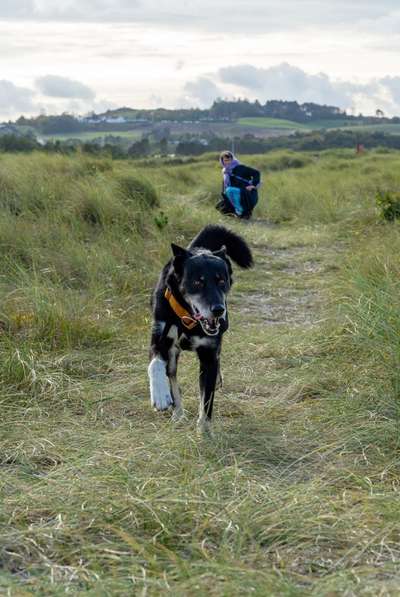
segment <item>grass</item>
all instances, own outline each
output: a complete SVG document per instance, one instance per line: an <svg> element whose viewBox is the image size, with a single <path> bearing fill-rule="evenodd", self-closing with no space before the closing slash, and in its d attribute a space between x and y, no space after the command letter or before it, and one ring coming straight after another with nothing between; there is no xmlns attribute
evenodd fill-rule
<svg viewBox="0 0 400 597"><path fill-rule="evenodd" d="M352 127L349 126L349 121L345 119L336 119L330 120L326 119L304 123L276 118L260 117L239 118L238 123L242 125L266 128L304 130L313 130L337 128L362 128L369 131L369 127L378 127L377 130L385 130L385 129L378 128L386 126L389 133L392 129L397 130L396 125L371 125L359 126L355 125Z"/></svg>
<svg viewBox="0 0 400 597"><path fill-rule="evenodd" d="M400 134L400 125L396 124L351 124L348 120L342 119L325 120L313 121L309 123L300 123L293 121L281 119L262 117L249 117L239 119L236 123L246 126L252 126L262 128L305 130L336 129L342 128L346 130L372 132L382 132L396 134Z"/></svg>
<svg viewBox="0 0 400 597"><path fill-rule="evenodd" d="M340 127L355 131L376 132L381 132L395 134L400 134L400 124L372 124L368 125L364 124L349 126L345 125Z"/></svg>
<svg viewBox="0 0 400 597"><path fill-rule="evenodd" d="M310 129L307 125L292 121L288 120L275 118L265 117L249 117L245 118L240 118L237 123L244 126L251 126L264 128L285 129L293 129L297 130Z"/></svg>
<svg viewBox="0 0 400 597"><path fill-rule="evenodd" d="M397 222L381 222L374 201L376 188L398 187L398 153L355 155L350 151L315 154L276 153L244 159L262 170L264 183L253 222L228 222L251 242L257 267L249 272L236 272L230 303L231 325L222 352L224 387L216 396L215 440L196 436L195 425L197 406L197 365L192 354L183 354L179 377L188 418L183 426L174 426L167 415L154 414L149 406L146 372L150 318L148 298L161 266L169 257L169 242L187 243L201 226L211 221L227 223L213 209L221 179L217 159L212 155L187 164L121 162L62 156L0 156L0 241L3 259L0 265L0 406L0 592L7 594L170 595L397 595L399 582L400 528L398 514L399 274L400 231Z"/></svg>
<svg viewBox="0 0 400 597"><path fill-rule="evenodd" d="M122 131L117 130L115 131L108 131L80 132L64 134L40 135L45 141L56 140L78 139L82 141L91 141L95 139L101 139L110 136L120 137L134 141L142 137L142 130Z"/></svg>

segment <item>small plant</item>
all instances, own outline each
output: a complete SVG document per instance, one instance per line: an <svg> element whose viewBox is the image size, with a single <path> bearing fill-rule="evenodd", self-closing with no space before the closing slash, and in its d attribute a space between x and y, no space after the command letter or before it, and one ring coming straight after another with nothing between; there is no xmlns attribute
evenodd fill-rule
<svg viewBox="0 0 400 597"><path fill-rule="evenodd" d="M384 191L378 190L376 194L376 204L380 212L380 214L385 220L392 221L399 217L400 217L400 191Z"/></svg>
<svg viewBox="0 0 400 597"><path fill-rule="evenodd" d="M168 216L162 211L159 212L159 213L154 216L154 221L157 227L161 230L168 224Z"/></svg>

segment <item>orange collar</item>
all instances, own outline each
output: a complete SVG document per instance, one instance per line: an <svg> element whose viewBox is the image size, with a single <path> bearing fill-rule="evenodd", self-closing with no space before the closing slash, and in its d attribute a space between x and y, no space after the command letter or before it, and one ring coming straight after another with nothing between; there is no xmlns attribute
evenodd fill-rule
<svg viewBox="0 0 400 597"><path fill-rule="evenodd" d="M195 327L198 323L198 321L194 319L186 309L179 304L173 295L170 289L168 287L165 291L164 295L175 314L181 319L182 323L186 328L191 329Z"/></svg>

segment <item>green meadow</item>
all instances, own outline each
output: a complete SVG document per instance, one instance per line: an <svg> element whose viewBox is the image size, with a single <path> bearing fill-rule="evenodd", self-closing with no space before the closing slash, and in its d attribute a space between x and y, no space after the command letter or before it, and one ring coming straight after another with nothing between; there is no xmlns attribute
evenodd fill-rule
<svg viewBox="0 0 400 597"><path fill-rule="evenodd" d="M46 141L58 141L56 140L64 141L70 139L78 139L82 141L92 141L96 139L101 139L109 136L122 137L122 138L134 141L139 139L142 135L142 131L138 130L124 131L91 131L71 133L46 135L40 135Z"/></svg>
<svg viewBox="0 0 400 597"><path fill-rule="evenodd" d="M115 161L84 156L0 154L0 594L11 595L272 596L398 596L400 579L399 475L400 471L400 229L397 221L384 221L376 204L376 192L396 192L400 184L400 153L376 150L357 156L351 150L306 154L283 151L241 158L262 171L261 198L250 223L221 217L215 208L222 177L215 154L186 160ZM169 259L171 241L185 246L203 225L211 222L224 224L244 236L254 251L255 268L245 272L237 270L230 298L231 329L225 336L222 354L223 388L216 393L213 437L197 435L197 363L194 354L184 353L179 374L187 420L177 426L168 415L151 411L148 394L147 371L151 319L149 298L161 267Z"/></svg>
<svg viewBox="0 0 400 597"><path fill-rule="evenodd" d="M305 124L300 123L293 121L283 119L268 117L246 117L238 119L238 124L245 126L252 126L261 128L293 129L298 130L309 130L311 127Z"/></svg>
<svg viewBox="0 0 400 597"><path fill-rule="evenodd" d="M400 124L351 124L348 120L344 119L320 120L313 121L305 124L289 120L275 118L261 117L247 117L238 119L238 124L246 126L253 126L256 128L267 128L300 130L307 131L325 129L340 129L364 132L379 132L395 134L400 134Z"/></svg>

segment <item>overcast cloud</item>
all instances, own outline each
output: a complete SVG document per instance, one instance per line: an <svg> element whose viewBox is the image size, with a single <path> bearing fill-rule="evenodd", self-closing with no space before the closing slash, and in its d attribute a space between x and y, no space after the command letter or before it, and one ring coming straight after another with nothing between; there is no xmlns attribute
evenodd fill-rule
<svg viewBox="0 0 400 597"><path fill-rule="evenodd" d="M336 106L351 112L358 112L360 105L370 106L374 104L373 112L377 107L390 113L400 111L400 77L386 77L371 80L367 83L356 83L352 81L336 81L332 79L325 73L320 73L315 75L309 74L299 68L285 63L266 69L258 68L245 64L234 66L224 67L206 77L201 77L196 80L186 84L185 91L187 93L186 102L206 107L210 105L209 99L211 96L229 99L238 98L257 99L263 103L274 99L281 100L296 101L300 103L311 102Z"/></svg>
<svg viewBox="0 0 400 597"><path fill-rule="evenodd" d="M274 0L240 0L233 5L232 0L219 0L218 2L189 0L174 5L168 0L84 0L72 0L56 2L52 0L2 0L0 6L0 19L18 19L42 21L48 20L62 22L91 22L160 24L169 27L181 27L198 28L211 31L256 31L271 32L282 31L303 26L311 27L316 25L343 26L389 18L387 14L399 9L398 0L383 0L376 2L365 0L354 0L350 3L346 0L282 0L278 3Z"/></svg>
<svg viewBox="0 0 400 597"><path fill-rule="evenodd" d="M49 114L71 109L83 113L104 106L160 107L209 106L216 97L258 99L263 102L269 99L289 99L330 104L358 112L373 113L378 107L388 114L400 114L400 68L397 53L400 47L400 6L397 0L352 0L237 0L201 1L189 0L173 3L168 0L32 0L0 0L0 71L3 81L0 88L0 119L46 110Z"/></svg>
<svg viewBox="0 0 400 597"><path fill-rule="evenodd" d="M263 100L272 99L296 100L300 103L307 102L312 102L324 104L330 103L343 108L350 106L352 93L360 88L348 82L336 83L330 80L329 76L323 73L311 75L299 68L284 63L267 69L256 68L251 65L243 65L220 68L218 75L222 82L241 88L244 93L249 92L252 96L256 96Z"/></svg>
<svg viewBox="0 0 400 597"><path fill-rule="evenodd" d="M92 100L96 95L92 89L78 81L55 75L47 75L39 78L35 82L37 87L41 92L45 96L60 98L74 98L88 100Z"/></svg>
<svg viewBox="0 0 400 597"><path fill-rule="evenodd" d="M11 116L16 112L30 112L36 108L36 106L33 100L35 95L33 90L26 88L16 86L11 81L5 80L0 80L0 111L5 116Z"/></svg>

